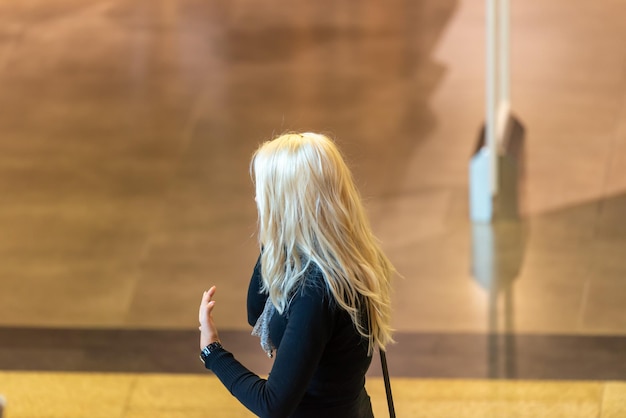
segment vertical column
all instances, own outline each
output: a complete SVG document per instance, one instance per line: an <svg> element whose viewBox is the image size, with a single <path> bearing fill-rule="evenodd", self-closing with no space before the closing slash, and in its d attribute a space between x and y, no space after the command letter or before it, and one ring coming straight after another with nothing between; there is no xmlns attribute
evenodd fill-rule
<svg viewBox="0 0 626 418"><path fill-rule="evenodd" d="M498 0L486 0L486 99L485 103L486 107L485 143L489 158L489 183L492 198L497 192L497 156L498 152L497 139L497 111L498 105L497 100L499 97L498 90L499 86L498 79L498 43L497 36Z"/></svg>
<svg viewBox="0 0 626 418"><path fill-rule="evenodd" d="M470 216L473 222L491 222L493 214L493 200L499 191L498 177L499 165L499 159L507 132L507 128L510 118L509 77L509 0L486 0L486 52L485 127L477 149L470 163Z"/></svg>
<svg viewBox="0 0 626 418"><path fill-rule="evenodd" d="M509 88L510 84L509 65L509 51L510 37L509 33L510 23L510 13L509 0L499 0L498 36L498 71L499 85L498 90L499 96L498 100L501 105L504 104L508 115L510 108L510 95Z"/></svg>
<svg viewBox="0 0 626 418"><path fill-rule="evenodd" d="M497 129L496 134L496 142L500 150L504 143L504 139L507 133L507 126L509 121L510 109L509 87L510 83L509 70L509 18L510 14L509 9L509 0L498 0L497 8L496 49L497 62L493 64L497 65L496 81L497 83L496 104L497 118L496 125Z"/></svg>

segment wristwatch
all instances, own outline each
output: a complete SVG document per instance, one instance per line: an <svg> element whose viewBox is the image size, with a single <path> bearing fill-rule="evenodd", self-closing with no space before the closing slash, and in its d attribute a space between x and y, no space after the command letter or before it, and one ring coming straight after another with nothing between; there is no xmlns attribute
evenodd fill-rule
<svg viewBox="0 0 626 418"><path fill-rule="evenodd" d="M220 342L216 341L216 342L211 343L202 349L200 353L200 358L202 362L206 365L206 360L209 355L213 352L214 352L223 348Z"/></svg>

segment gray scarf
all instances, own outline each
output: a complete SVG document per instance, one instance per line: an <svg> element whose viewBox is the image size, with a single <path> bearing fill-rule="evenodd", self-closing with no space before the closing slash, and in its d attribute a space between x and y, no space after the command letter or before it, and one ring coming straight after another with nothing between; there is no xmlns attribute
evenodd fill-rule
<svg viewBox="0 0 626 418"><path fill-rule="evenodd" d="M270 321L276 309L272 303L270 297L268 296L262 313L258 319L252 331L252 335L260 337L260 344L262 348L267 354L269 358L273 358L273 350L276 348L270 339L269 328Z"/></svg>

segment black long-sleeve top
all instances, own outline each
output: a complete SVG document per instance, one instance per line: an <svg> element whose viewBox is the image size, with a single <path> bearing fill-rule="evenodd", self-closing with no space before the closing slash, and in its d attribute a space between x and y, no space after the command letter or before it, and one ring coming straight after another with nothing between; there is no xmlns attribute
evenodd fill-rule
<svg viewBox="0 0 626 418"><path fill-rule="evenodd" d="M365 374L371 362L366 340L359 334L346 311L337 306L325 283L321 273L317 268L311 268L307 273L300 288L295 292L286 311L281 314L275 312L270 322L270 337L277 349L274 363L268 379L262 379L238 362L230 352L224 349L213 352L207 358L206 367L212 370L225 386L241 403L258 416L265 418L295 417L300 418L316 417L333 418L373 418L370 401L365 389ZM261 280L260 265L257 261L248 290L248 322L253 326L263 311L267 296L261 293Z"/></svg>

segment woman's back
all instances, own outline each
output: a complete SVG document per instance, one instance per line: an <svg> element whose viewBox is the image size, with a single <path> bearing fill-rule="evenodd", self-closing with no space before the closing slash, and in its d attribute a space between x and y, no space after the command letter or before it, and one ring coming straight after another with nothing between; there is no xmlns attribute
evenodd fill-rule
<svg viewBox="0 0 626 418"><path fill-rule="evenodd" d="M313 266L307 272L300 287L292 296L289 307L284 313L272 315L269 325L270 337L277 349L276 362L280 364L272 369L272 377L282 380L280 363L290 368L301 368L312 375L306 384L300 403L293 417L301 414L318 414L310 416L339 417L371 417L371 406L365 390L365 374L371 362L371 357L368 353L368 342L357 331L349 314L335 303L319 270ZM250 284L248 294L248 319L251 325L255 324L262 312L267 296L261 293L261 276L259 263L257 263Z"/></svg>

